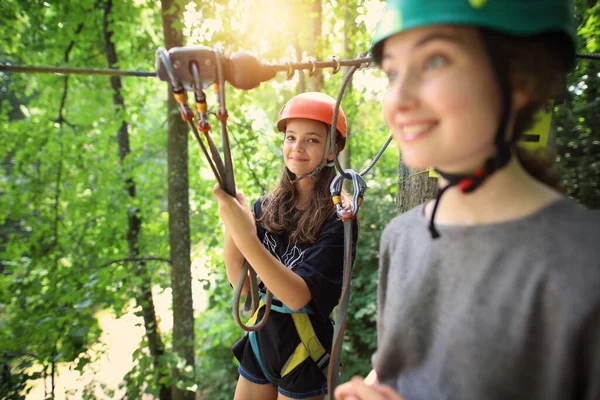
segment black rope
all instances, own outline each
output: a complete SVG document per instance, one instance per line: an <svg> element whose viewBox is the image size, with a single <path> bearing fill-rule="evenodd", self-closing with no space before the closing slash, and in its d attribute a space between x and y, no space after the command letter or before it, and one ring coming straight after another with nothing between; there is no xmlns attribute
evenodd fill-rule
<svg viewBox="0 0 600 400"><path fill-rule="evenodd" d="M330 148L335 148L337 127L337 121L339 113L340 105L346 88L352 79L353 74L355 73L359 66L352 66L345 75L337 97L333 115L331 129L329 137ZM351 179L352 177L344 171L339 162L337 152L338 151L334 151L334 159L335 167L339 174L341 175L346 179Z"/></svg>
<svg viewBox="0 0 600 400"><path fill-rule="evenodd" d="M339 373L343 348L342 348L347 317L347 310L349 306L349 302L351 287L353 258L352 253L354 221L355 216L343 221L344 231L344 243L345 253L343 265L343 276L342 293L341 293L335 320L329 364L327 375L328 390L327 399L332 400L334 395L335 388L339 383L340 377Z"/></svg>
<svg viewBox="0 0 600 400"><path fill-rule="evenodd" d="M600 53L576 53L576 58L582 59L595 60L600 60Z"/></svg>
<svg viewBox="0 0 600 400"><path fill-rule="evenodd" d="M337 126L337 122L340 106L347 87L351 81L354 73L361 68L361 65L356 65L349 69L346 74L345 74L336 100L329 138L330 145L329 148L333 148L335 146L335 142ZM382 147L364 170L359 173L360 177L366 175L373 167L384 153L394 136L390 135ZM338 156L338 152L334 152L334 161L335 167L338 173L348 180L352 179L352 176L348 173L344 171L339 162ZM361 59L362 55L360 55L358 59Z"/></svg>

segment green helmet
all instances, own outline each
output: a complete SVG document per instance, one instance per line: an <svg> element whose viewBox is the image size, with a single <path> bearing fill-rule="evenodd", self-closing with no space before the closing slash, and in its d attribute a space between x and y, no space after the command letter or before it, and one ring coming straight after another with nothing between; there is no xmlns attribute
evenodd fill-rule
<svg viewBox="0 0 600 400"><path fill-rule="evenodd" d="M440 24L461 24L485 28L516 36L526 36L555 31L562 32L567 35L572 45L569 65L574 59L574 55L576 32L573 0L418 0L388 0L383 16L379 22L373 37L371 52L376 63L381 64L383 42L388 38L403 31L419 27Z"/></svg>

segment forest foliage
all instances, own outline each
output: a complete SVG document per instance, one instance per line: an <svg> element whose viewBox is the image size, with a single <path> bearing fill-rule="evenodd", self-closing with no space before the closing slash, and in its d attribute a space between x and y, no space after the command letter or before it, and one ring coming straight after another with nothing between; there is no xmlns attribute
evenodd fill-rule
<svg viewBox="0 0 600 400"><path fill-rule="evenodd" d="M130 311L141 313L141 304L135 302L145 283L130 259L127 237L128 217L135 213L144 221L138 237L138 252L155 289L170 289L167 190L167 84L154 78L122 78L124 106L115 108L110 80L103 76L0 73L0 398L24 398L32 380L53 376L56 365L68 365L83 372L100 356L89 349L100 340L99 312L109 312L118 317ZM147 0L113 0L108 14L105 0L36 1L6 0L0 4L0 64L108 68L104 30L109 26L118 59L117 69L153 71L156 49L164 44L160 4ZM269 62L295 61L308 56L353 58L369 48L371 30L383 3L377 0L319 0L322 36L313 39L309 29L315 0L289 1L276 0L179 1L167 13L179 12L178 21L187 45L223 46L228 55L245 48ZM231 289L226 280L222 258L222 228L211 191L215 180L195 141L189 140L189 195L190 227L194 266L210 273L201 283L208 296L208 307L195 309L195 366L189 368L170 351L171 331L159 332L167 348L158 366L152 363L144 336L134 354L136 365L124 378L128 398L138 398L142 391L158 396L159 384L197 390L210 399L231 399L238 373L229 347L243 334L231 317ZM393 143L366 179L369 187L360 214L361 225L344 351L344 378L370 371L370 357L375 348L376 294L379 234L396 212L399 163L398 147ZM310 79L298 74L289 81L283 73L249 92L226 87L229 124L237 185L251 201L266 192L276 180L281 166L281 138L274 127L280 106ZM559 168L566 193L589 207L600 208L600 152L599 61L579 60L570 76L564 103L556 106L554 120ZM351 126L349 166L359 171L372 159L389 134L381 115L381 97L387 81L375 68L359 70L342 103ZM592 1L577 0L579 53L600 52L600 5ZM322 90L336 97L343 75L324 70ZM130 153L121 161L117 133L125 120L129 127ZM128 195L127 179L135 179L137 196ZM209 90L209 110L216 112L216 97ZM213 130L218 133L218 121L211 115Z"/></svg>

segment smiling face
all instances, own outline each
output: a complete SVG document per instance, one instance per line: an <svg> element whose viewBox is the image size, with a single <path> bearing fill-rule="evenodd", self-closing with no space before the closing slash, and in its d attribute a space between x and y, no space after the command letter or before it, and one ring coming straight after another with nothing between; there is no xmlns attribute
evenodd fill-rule
<svg viewBox="0 0 600 400"><path fill-rule="evenodd" d="M471 27L431 26L406 31L387 39L383 45L382 69L389 78L389 83L383 102L384 117L401 149L403 161L410 168L424 168L432 166L449 173L461 173L477 169L495 152L494 139L500 116L500 93L482 41L477 30Z"/></svg>
<svg viewBox="0 0 600 400"><path fill-rule="evenodd" d="M327 129L326 125L318 121L307 119L292 119L287 122L284 134L283 155L285 165L291 172L297 175L309 174L315 170L321 161L325 150L327 134Z"/></svg>

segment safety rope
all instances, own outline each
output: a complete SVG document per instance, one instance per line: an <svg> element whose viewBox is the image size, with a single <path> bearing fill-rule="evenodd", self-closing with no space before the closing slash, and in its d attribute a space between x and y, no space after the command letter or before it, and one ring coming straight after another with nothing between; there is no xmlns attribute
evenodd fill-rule
<svg viewBox="0 0 600 400"><path fill-rule="evenodd" d="M336 125L341 103L346 89L356 71L361 68L361 64L356 66L352 66L344 76L336 101L329 138L331 149L335 144ZM359 173L362 177L367 174L377 162L393 139L393 135L390 134L382 147L373 159L364 170ZM352 179L352 177L344 171L339 162L338 153L334 151L335 155L334 160L336 171L346 179Z"/></svg>
<svg viewBox="0 0 600 400"><path fill-rule="evenodd" d="M188 104L187 92L178 77L168 52L163 48L158 48L157 53L157 59L164 68L174 96L180 107L181 118L188 123L196 140L199 144L221 188L235 198L236 193L233 166L231 156L228 132L226 124L228 115L226 107L224 90L225 85L220 48L215 50L217 69L217 81L213 83L217 92L219 104L217 114L221 127L221 137L223 145L224 161L220 156L219 152L210 135L210 125L207 119L207 109L206 96L202 89L202 82L198 65L194 62L190 62L190 69L193 77L192 88L194 92L196 103L196 109L198 113L198 125L194 125L194 114ZM250 287L248 298L251 302L252 313L256 312L259 303L257 291L257 283L256 274L245 260L234 293L233 313L235 320L241 328L247 331L253 331L261 329L266 322L269 313L272 296L268 291L265 312L262 319L252 326L245 325L240 318L239 305L242 289L246 280L250 280ZM208 144L210 152L200 137L199 130L203 133ZM249 311L247 304L244 311Z"/></svg>
<svg viewBox="0 0 600 400"><path fill-rule="evenodd" d="M334 164L338 173L331 183L330 188L332 199L338 214L344 225L344 240L345 252L343 269L342 292L338 303L333 336L330 362L327 376L328 388L328 399L333 399L334 391L340 380L340 370L342 351L351 287L353 258L352 254L353 240L353 222L356 217L363 200L364 194L367 188L366 183L362 177L370 171L381 157L394 137L390 134L386 141L370 163L360 173L350 169L343 169L340 165L337 152L334 152ZM361 66L350 67L343 79L336 101L329 137L330 146L335 146L336 129L340 106L344 93L354 74ZM344 179L352 180L353 192L351 205L345 208L342 203L341 194Z"/></svg>

